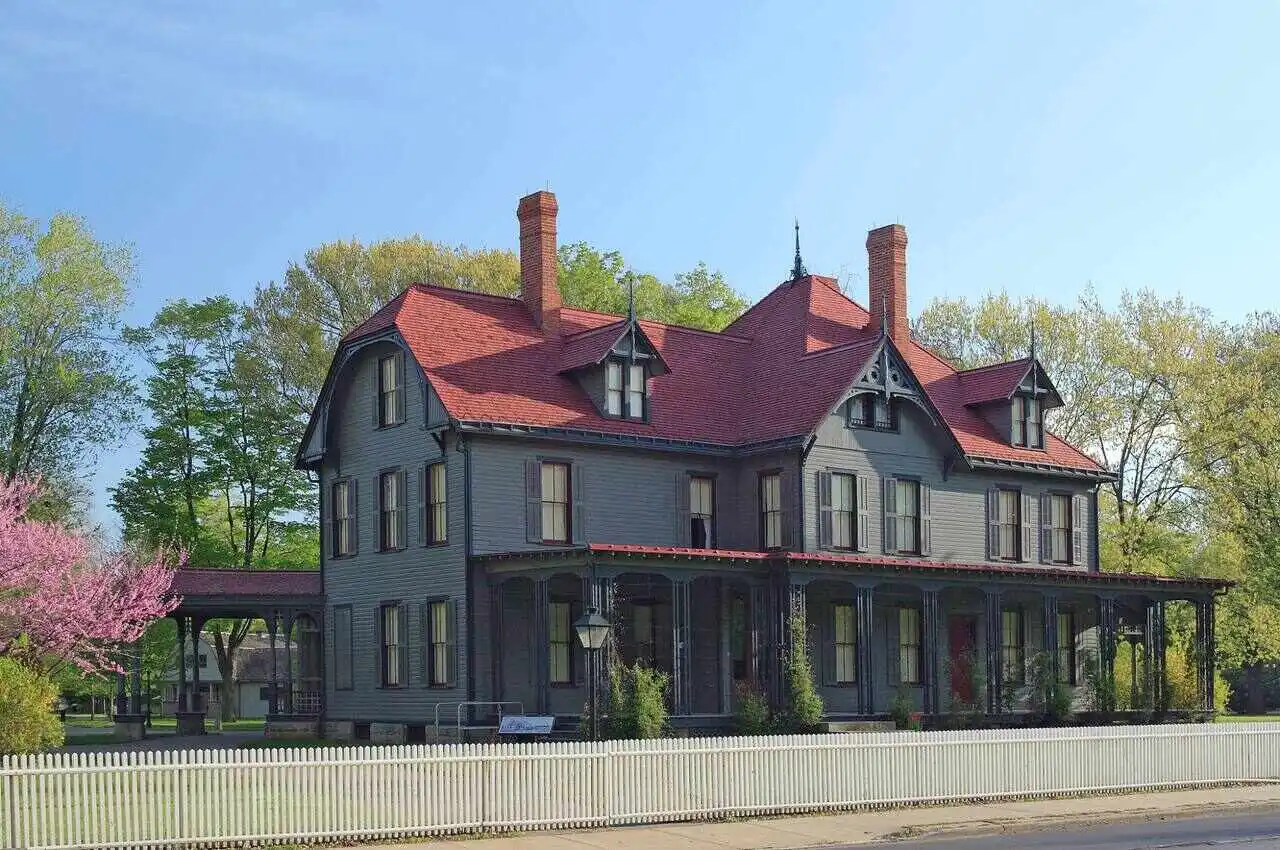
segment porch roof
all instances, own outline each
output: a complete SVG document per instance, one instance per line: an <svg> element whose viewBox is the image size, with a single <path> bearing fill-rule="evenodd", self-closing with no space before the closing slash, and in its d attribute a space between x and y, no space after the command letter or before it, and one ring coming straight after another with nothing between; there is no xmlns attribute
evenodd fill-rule
<svg viewBox="0 0 1280 850"><path fill-rule="evenodd" d="M183 568L176 570L171 590L180 600L179 607L170 615L229 616L264 616L274 608L320 608L323 604L323 592L321 576L319 570L264 570Z"/></svg>
<svg viewBox="0 0 1280 850"><path fill-rule="evenodd" d="M1017 578L1092 587L1157 589L1198 593L1226 591L1236 583L1225 579L1190 577L1168 577L1144 574L1091 572L1061 567L982 564L865 554L777 552L593 543L585 546L535 551L511 552L477 556L477 561L486 562L521 559L556 560L591 556L610 559L636 559L719 563L748 561L773 564L793 569L846 567L875 572L921 575L939 574Z"/></svg>

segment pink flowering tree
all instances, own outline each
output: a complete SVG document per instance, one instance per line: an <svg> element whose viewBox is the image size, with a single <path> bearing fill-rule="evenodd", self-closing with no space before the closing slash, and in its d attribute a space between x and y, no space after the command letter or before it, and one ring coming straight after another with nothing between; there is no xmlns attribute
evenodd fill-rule
<svg viewBox="0 0 1280 850"><path fill-rule="evenodd" d="M22 478L0 482L0 654L47 673L69 663L89 674L119 669L114 657L119 647L137 640L150 622L171 612L179 601L170 593L174 572L159 555L148 563L124 552L105 553L98 551L91 539L60 524L27 519L25 511L41 490L38 481Z"/></svg>

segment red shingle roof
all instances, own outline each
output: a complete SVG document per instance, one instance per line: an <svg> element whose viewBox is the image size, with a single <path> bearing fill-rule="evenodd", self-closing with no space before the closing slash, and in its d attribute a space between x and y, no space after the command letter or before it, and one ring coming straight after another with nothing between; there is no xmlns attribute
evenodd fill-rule
<svg viewBox="0 0 1280 850"><path fill-rule="evenodd" d="M1028 358L960 371L959 375L965 396L965 404L978 405L993 401L1009 399L1030 370L1032 361Z"/></svg>
<svg viewBox="0 0 1280 850"><path fill-rule="evenodd" d="M295 596L320 595L322 591L321 576L319 570L307 571L245 570L239 569L197 569L186 568L176 570L171 590L177 596L211 596L220 598L242 596Z"/></svg>
<svg viewBox="0 0 1280 850"><path fill-rule="evenodd" d="M840 292L832 278L809 276L781 284L724 331L716 333L646 321L639 324L671 371L651 379L649 423L603 418L576 382L561 371L599 359L613 335L606 327L622 329L622 317L566 308L561 313L562 338L549 339L536 327L522 301L417 283L345 337L347 341L396 327L454 420L569 429L734 446L809 435L835 407L879 344L880 335L866 311ZM1045 451L1008 446L982 416L965 406L971 396L960 373L912 340L901 353L964 452L970 456L1100 472L1098 464L1053 435L1046 435Z"/></svg>

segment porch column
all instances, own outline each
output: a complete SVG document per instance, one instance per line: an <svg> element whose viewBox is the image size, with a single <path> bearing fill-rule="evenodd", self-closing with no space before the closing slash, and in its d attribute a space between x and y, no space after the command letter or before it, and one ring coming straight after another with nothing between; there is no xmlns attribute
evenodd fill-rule
<svg viewBox="0 0 1280 850"><path fill-rule="evenodd" d="M986 590L985 606L986 630L987 709L990 714L1000 714L1002 710L1002 681L1001 646L1002 636L1001 625L1002 595L999 589Z"/></svg>
<svg viewBox="0 0 1280 850"><path fill-rule="evenodd" d="M940 693L939 645L940 627L940 592L935 589L922 589L923 634L922 639L923 663L923 710L925 714L936 715L940 713L941 698Z"/></svg>
<svg viewBox="0 0 1280 850"><path fill-rule="evenodd" d="M673 715L685 715L691 713L691 673L690 582L686 580L673 580L671 582L672 652L672 695Z"/></svg>
<svg viewBox="0 0 1280 850"><path fill-rule="evenodd" d="M874 691L874 673L872 644L874 629L874 587L859 587L856 592L856 621L857 635L856 644L857 666L856 673L859 714L866 715L873 714L875 710Z"/></svg>
<svg viewBox="0 0 1280 850"><path fill-rule="evenodd" d="M786 649L786 659L792 658L796 652L803 650L806 654L812 657L811 650L808 644L807 607L807 586L802 583L793 583L788 581L786 586L785 607L785 615L783 619L784 639L783 645ZM788 669L781 675L784 680L783 689L783 697L789 701L791 696L791 683ZM793 634L793 621L797 621L801 642L798 646Z"/></svg>
<svg viewBox="0 0 1280 850"><path fill-rule="evenodd" d="M534 664L537 710L539 714L547 714L550 709L550 660L549 656L550 640L550 623L549 616L550 594L550 580L544 576L534 580Z"/></svg>
<svg viewBox="0 0 1280 850"><path fill-rule="evenodd" d="M186 671L186 627L187 619L184 615L176 618L178 653L178 687L176 713L189 711L190 707Z"/></svg>
<svg viewBox="0 0 1280 850"><path fill-rule="evenodd" d="M129 713L128 699L126 693L126 673L122 671L116 674L116 683L115 714L118 716L125 716ZM121 659L124 663L120 664L123 669L128 663L128 659Z"/></svg>
<svg viewBox="0 0 1280 850"><path fill-rule="evenodd" d="M1144 680L1146 687L1146 708L1159 711L1164 705L1165 683L1165 641L1164 600L1148 600L1146 608L1146 620L1144 650Z"/></svg>
<svg viewBox="0 0 1280 850"><path fill-rule="evenodd" d="M488 581L488 602L490 609L490 667L492 700L502 700L505 696L503 685L503 636L504 632L503 615L505 583L501 581L494 582L491 576Z"/></svg>
<svg viewBox="0 0 1280 850"><path fill-rule="evenodd" d="M142 696L142 679L141 648L136 644L131 647L131 714L139 716L143 714Z"/></svg>
<svg viewBox="0 0 1280 850"><path fill-rule="evenodd" d="M293 665L292 652L293 643L292 634L296 619L293 611L285 611L284 616L284 640L285 662L285 696L284 705L286 714L291 715L295 712L294 701Z"/></svg>
<svg viewBox="0 0 1280 850"><path fill-rule="evenodd" d="M767 696L772 693L771 669L769 651L769 625L771 621L769 614L769 586L754 582L750 587L750 645L752 676L753 684L758 691Z"/></svg>
<svg viewBox="0 0 1280 850"><path fill-rule="evenodd" d="M732 710L732 692L733 682L732 671L731 606L729 585L728 580L722 577L719 581L719 615L718 652L719 710L721 714L730 714Z"/></svg>
<svg viewBox="0 0 1280 850"><path fill-rule="evenodd" d="M275 716L278 712L278 668L276 654L276 637L279 626L279 612L272 610L267 621L268 625L269 643L270 675L268 690L269 697L268 716Z"/></svg>
<svg viewBox="0 0 1280 850"><path fill-rule="evenodd" d="M1107 712L1115 710L1116 705L1115 682L1116 639L1115 600L1109 596L1098 596L1099 658L1100 676L1106 687L1104 688L1109 704L1096 706L1097 710Z"/></svg>
<svg viewBox="0 0 1280 850"><path fill-rule="evenodd" d="M1058 644L1059 640L1058 629L1059 599L1055 593L1046 592L1043 597L1043 643L1042 650L1045 654L1049 676L1055 688L1062 679L1058 667L1059 663Z"/></svg>
<svg viewBox="0 0 1280 850"><path fill-rule="evenodd" d="M204 712L206 707L201 701L199 662L200 635L202 630L203 620L198 617L193 617L191 626L192 662L192 694L191 699L192 703L191 710L195 712Z"/></svg>
<svg viewBox="0 0 1280 850"><path fill-rule="evenodd" d="M607 696L610 683L610 672L611 660L618 649L613 642L618 634L619 624L615 622L614 597L614 580L612 576L589 578L590 602L612 626L610 642L602 652L595 653L596 668L592 673L596 676L597 692L602 706L607 704Z"/></svg>
<svg viewBox="0 0 1280 850"><path fill-rule="evenodd" d="M1216 711L1216 600L1213 596L1205 601L1206 643L1205 653L1207 670L1206 681L1206 710Z"/></svg>

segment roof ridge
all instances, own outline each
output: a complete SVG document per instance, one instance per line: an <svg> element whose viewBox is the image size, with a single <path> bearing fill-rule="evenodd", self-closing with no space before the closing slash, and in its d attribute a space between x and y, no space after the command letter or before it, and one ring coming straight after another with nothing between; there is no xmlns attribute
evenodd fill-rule
<svg viewBox="0 0 1280 850"><path fill-rule="evenodd" d="M674 323L669 323L643 317L639 317L637 321L641 324L649 324L669 330L675 330L746 342L750 342L749 338L740 335L727 333L726 330L717 331ZM571 311L583 314L626 321L627 316L619 314L608 313L570 306L562 307L562 314L566 311ZM609 325L605 325L595 328L590 328L583 331L577 331L574 335L596 331Z"/></svg>
<svg viewBox="0 0 1280 850"><path fill-rule="evenodd" d="M800 355L802 359L812 359L834 353L842 353L858 347L866 346L873 347L881 339L877 336L872 336L812 351L808 351Z"/></svg>
<svg viewBox="0 0 1280 850"><path fill-rule="evenodd" d="M421 281L413 281L405 290L414 289L432 291L436 290L464 295L495 299L523 304L524 302L517 296L503 295L441 284Z"/></svg>
<svg viewBox="0 0 1280 850"><path fill-rule="evenodd" d="M965 369L955 370L957 375L965 375L980 371L1015 365L1022 363L1030 363L1030 357L1017 358L1019 359L1002 361L981 366Z"/></svg>
<svg viewBox="0 0 1280 850"><path fill-rule="evenodd" d="M592 328L588 328L568 334L562 335L562 341L573 341L594 334L601 333L613 327L626 320L621 319L618 321L602 325Z"/></svg>

